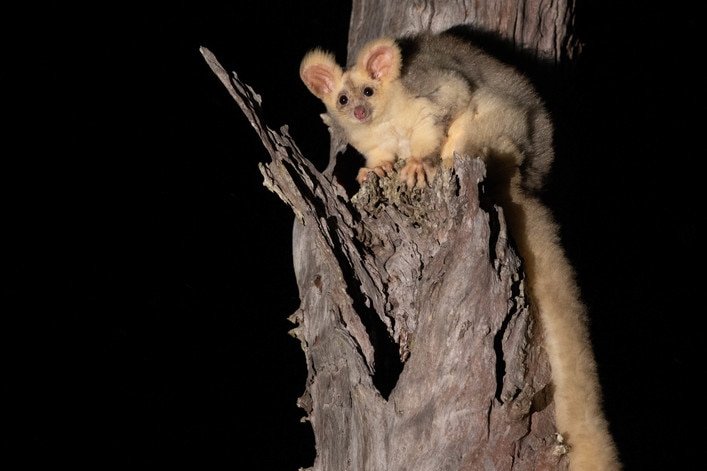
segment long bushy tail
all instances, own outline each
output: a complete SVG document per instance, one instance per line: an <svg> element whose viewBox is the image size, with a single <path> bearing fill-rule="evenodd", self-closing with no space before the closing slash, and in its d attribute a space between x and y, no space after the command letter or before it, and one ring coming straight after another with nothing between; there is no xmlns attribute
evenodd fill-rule
<svg viewBox="0 0 707 471"><path fill-rule="evenodd" d="M559 229L550 212L538 199L525 193L522 189L515 187L510 190L511 201L504 208L516 242L523 257L534 311L538 314L544 334L544 344L549 357L554 388L554 401L558 431L569 446L569 470L574 471L617 471L621 469L617 451L602 409L601 391L586 318L586 308L582 302L572 266L566 258L559 237Z"/></svg>

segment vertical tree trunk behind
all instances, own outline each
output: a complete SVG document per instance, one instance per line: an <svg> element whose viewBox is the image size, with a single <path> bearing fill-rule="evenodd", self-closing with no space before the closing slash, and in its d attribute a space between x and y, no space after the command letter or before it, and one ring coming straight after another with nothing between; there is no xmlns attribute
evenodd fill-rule
<svg viewBox="0 0 707 471"><path fill-rule="evenodd" d="M439 32L458 25L468 25L478 32L488 32L498 36L516 49L543 61L557 63L566 58L573 58L580 48L571 31L574 20L574 0L545 1L541 0L465 0L459 1L433 0L409 2L398 2L391 0L353 0L348 43L348 57L350 62L365 43L380 36L388 35L397 37L422 31Z"/></svg>
<svg viewBox="0 0 707 471"><path fill-rule="evenodd" d="M406 191L390 179L370 179L352 199L332 178L335 159L346 143L336 129L332 129L331 164L322 175L299 152L284 128L279 134L267 128L259 116L259 98L233 74L230 78L206 49L201 52L249 118L273 159L261 168L267 186L291 206L297 217L293 235L293 253L301 306L290 318L297 324L292 333L301 341L308 370L305 394L298 400L314 430L317 455L311 471L500 470L564 470L567 464L555 435L548 363L527 307L519 258L508 241L502 211L479 195L486 168L480 160L456 159L454 171L442 171L427 190ZM354 1L348 51L352 58L364 43L380 35L399 35L429 28L436 32L463 23L498 32L522 50L532 50L535 56L557 62L570 48L567 29L572 16L566 2L555 2L542 11L540 1L449 2Z"/></svg>

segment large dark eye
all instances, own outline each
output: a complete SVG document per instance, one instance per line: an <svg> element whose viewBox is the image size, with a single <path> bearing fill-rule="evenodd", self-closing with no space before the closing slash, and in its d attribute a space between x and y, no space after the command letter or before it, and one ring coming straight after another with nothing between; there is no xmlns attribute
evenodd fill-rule
<svg viewBox="0 0 707 471"><path fill-rule="evenodd" d="M346 105L348 102L349 101L347 96L345 95L341 95L338 100L340 105Z"/></svg>
<svg viewBox="0 0 707 471"><path fill-rule="evenodd" d="M363 94L368 97L372 96L374 93L374 92L373 88L369 87L365 87L363 91Z"/></svg>

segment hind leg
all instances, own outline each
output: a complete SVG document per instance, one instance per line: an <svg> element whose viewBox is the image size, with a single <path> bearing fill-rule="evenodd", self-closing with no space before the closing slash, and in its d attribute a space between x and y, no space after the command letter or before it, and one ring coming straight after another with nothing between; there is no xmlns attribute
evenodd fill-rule
<svg viewBox="0 0 707 471"><path fill-rule="evenodd" d="M475 119L476 113L471 110L467 110L458 116L451 124L448 129L446 139L442 147L441 152L442 165L448 168L453 167L454 155L455 152L463 156L480 157L484 157L484 146L478 139L483 133L479 132L477 119Z"/></svg>

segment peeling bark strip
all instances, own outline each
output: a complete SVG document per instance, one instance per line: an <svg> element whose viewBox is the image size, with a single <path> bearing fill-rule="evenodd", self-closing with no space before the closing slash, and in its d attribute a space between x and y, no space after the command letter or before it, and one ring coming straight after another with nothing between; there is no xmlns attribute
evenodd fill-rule
<svg viewBox="0 0 707 471"><path fill-rule="evenodd" d="M440 171L429 189L408 191L393 178L370 179L351 201L340 186L321 174L301 154L285 128L275 133L262 122L259 96L233 74L228 75L208 49L201 48L202 55L252 123L273 160L260 166L267 187L281 197L297 216L293 237L293 258L302 305L290 318L297 325L291 333L302 342L308 373L306 389L298 403L306 412L316 438L317 456L311 471L329 471L556 470L566 469L566 459L557 454L553 412L546 398L550 374L547 360L534 331L525 299L519 259L507 239L502 213L483 199L484 165L477 159L456 159L454 171Z"/></svg>

